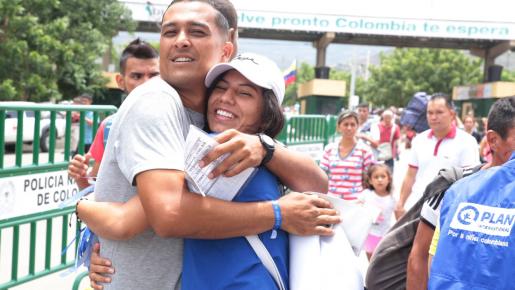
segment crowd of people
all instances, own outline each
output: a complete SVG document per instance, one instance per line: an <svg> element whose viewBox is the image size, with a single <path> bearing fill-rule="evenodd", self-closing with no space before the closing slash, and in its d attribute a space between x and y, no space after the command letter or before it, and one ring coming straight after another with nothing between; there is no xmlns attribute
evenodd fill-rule
<svg viewBox="0 0 515 290"><path fill-rule="evenodd" d="M283 77L275 63L263 56L251 53L237 54L237 14L230 1L225 0L199 1L173 1L163 15L159 54L147 43L138 39L130 43L121 55L118 86L129 94L117 113L102 122L85 155L75 155L67 170L82 190L95 178L95 199L81 199L77 204L76 213L98 237L92 253L89 278L93 289L289 289L288 235L333 235L331 225L341 223L339 215L329 202L312 192L327 194L356 204L363 203L381 209L363 246L368 258L373 260L383 238L388 234L393 217L399 219L418 201L442 168L456 167L470 169L463 175L474 175L479 179L463 178L445 194L433 196L425 202L406 268L406 289L462 289L488 284L480 266L466 269L478 274L473 280L465 280L466 274L459 268L462 260L481 264L493 252L492 265L503 264L502 257L514 255L511 250L498 244L512 242L509 232L501 238L488 238L508 229L481 231L475 236L490 242L469 241L462 236L476 229L455 226L465 204L480 204L481 213L510 215L514 179L512 154L515 149L515 97L501 99L491 109L484 137L477 132L474 118L465 118L463 129L459 128L452 100L444 94L433 94L427 106L428 129L412 138L407 170L398 199L394 198L393 177L403 132L394 107L381 111L376 119L370 117L370 105L363 103L354 110L344 110L338 115L337 130L342 137L326 147L319 165L307 156L290 150L273 139L282 129L284 122L281 106L285 90ZM256 167L256 172L235 199L228 201L197 195L185 180L185 140L191 125L208 130L219 144L198 163L202 168L224 155L229 155L210 173L210 178L235 176L247 168ZM276 276L244 237L256 235L275 265ZM478 174L481 141L485 143L492 160ZM501 279L513 271L504 269L487 273ZM490 188L496 196L484 204L482 197ZM438 242L438 251L429 252L433 236ZM476 251L483 256L467 256L467 251ZM429 262L430 254L435 256L432 268ZM283 185L292 191L284 195ZM447 273L448 267L454 267L450 277ZM468 224L476 222L466 216ZM460 233L459 239L450 233ZM451 258L454 251L460 254Z"/></svg>

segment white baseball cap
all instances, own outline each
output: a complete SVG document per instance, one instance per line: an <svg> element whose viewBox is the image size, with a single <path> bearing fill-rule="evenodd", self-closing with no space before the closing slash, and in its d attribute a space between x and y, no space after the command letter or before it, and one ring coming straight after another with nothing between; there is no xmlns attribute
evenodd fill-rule
<svg viewBox="0 0 515 290"><path fill-rule="evenodd" d="M244 53L237 56L228 63L221 63L214 66L210 69L205 79L205 83L206 87L211 86L213 81L222 74L232 69L235 69L251 82L260 87L272 90L277 98L279 105L281 104L284 98L285 90L285 85L282 73L275 63L266 57L252 53Z"/></svg>

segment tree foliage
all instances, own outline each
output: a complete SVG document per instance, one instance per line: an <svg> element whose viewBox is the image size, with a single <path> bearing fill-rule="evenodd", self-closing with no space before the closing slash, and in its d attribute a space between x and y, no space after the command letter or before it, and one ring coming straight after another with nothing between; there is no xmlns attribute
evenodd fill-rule
<svg viewBox="0 0 515 290"><path fill-rule="evenodd" d="M514 82L515 82L515 71L513 71L503 70L502 73L501 77L501 81Z"/></svg>
<svg viewBox="0 0 515 290"><path fill-rule="evenodd" d="M0 0L0 100L18 100L41 101L70 97L83 92L91 92L104 84L106 80L102 76L99 60L105 52L111 39L119 29L132 30L135 26L131 19L130 12L115 0Z"/></svg>
<svg viewBox="0 0 515 290"><path fill-rule="evenodd" d="M429 93L440 92L451 94L453 86L480 83L482 74L481 60L472 58L457 50L403 48L405 49L396 49L391 53L380 55L381 65L370 67L370 77L363 87L358 86L358 93L367 100L375 105L394 106L405 106L415 92L424 91Z"/></svg>

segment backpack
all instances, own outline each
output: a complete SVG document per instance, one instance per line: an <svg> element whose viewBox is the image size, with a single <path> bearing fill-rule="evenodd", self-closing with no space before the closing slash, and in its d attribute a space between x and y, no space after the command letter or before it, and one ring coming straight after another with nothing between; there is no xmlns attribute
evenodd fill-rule
<svg viewBox="0 0 515 290"><path fill-rule="evenodd" d="M420 218L420 212L425 201L445 191L456 181L479 170L482 166L477 166L464 174L464 169L457 167L453 167L445 169L441 169L437 176L426 188L422 196L410 210L397 221L383 238L377 247L370 261L366 276L366 286L368 290L402 290L406 289L407 265L409 254L410 254Z"/></svg>
<svg viewBox="0 0 515 290"><path fill-rule="evenodd" d="M427 104L431 96L423 92L417 92L411 99L401 115L400 124L403 126L407 126L412 128L415 132L419 133L429 129L426 114Z"/></svg>

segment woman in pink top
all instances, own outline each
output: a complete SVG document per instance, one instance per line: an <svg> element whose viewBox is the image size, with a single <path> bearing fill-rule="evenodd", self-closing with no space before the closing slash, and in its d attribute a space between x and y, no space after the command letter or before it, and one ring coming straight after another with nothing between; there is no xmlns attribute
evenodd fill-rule
<svg viewBox="0 0 515 290"><path fill-rule="evenodd" d="M326 146L320 165L323 170L328 174L329 182L329 189L328 194L345 199L352 200L357 199L358 195L363 191L363 175L367 172L369 167L374 161L371 148L363 142L358 140L356 136L358 125L358 115L352 111L344 111L338 116L337 130L341 133L342 137L339 141Z"/></svg>

